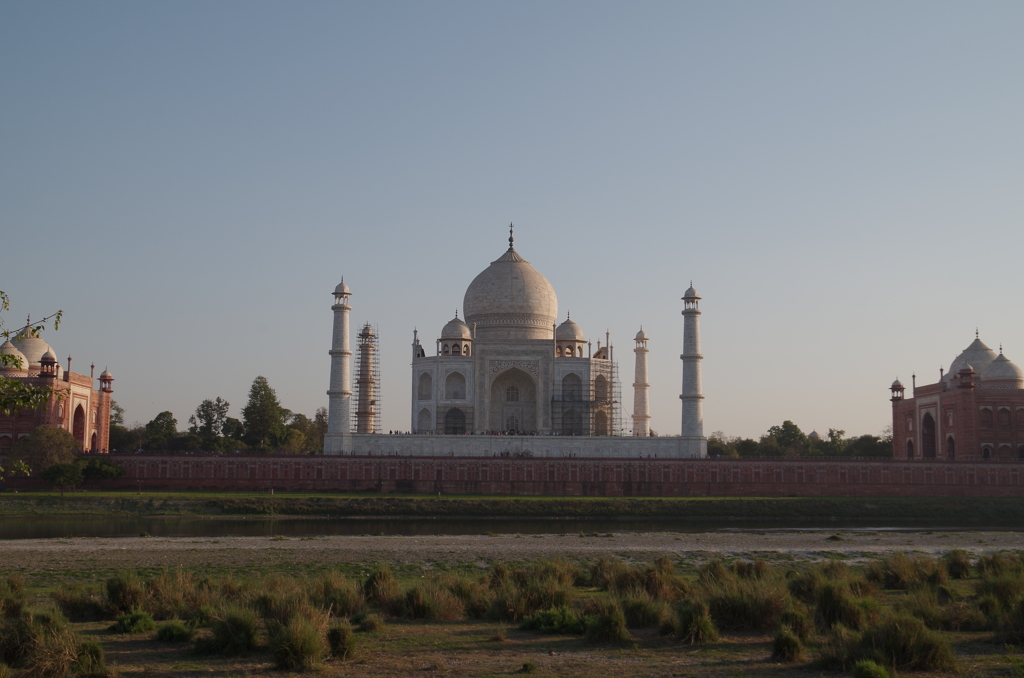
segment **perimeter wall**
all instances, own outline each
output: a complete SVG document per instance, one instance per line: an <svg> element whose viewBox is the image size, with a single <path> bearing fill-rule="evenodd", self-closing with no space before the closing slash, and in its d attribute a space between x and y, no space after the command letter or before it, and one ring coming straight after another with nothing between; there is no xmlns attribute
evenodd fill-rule
<svg viewBox="0 0 1024 678"><path fill-rule="evenodd" d="M127 476L106 485L146 489L289 490L345 491L389 493L584 496L1024 496L1024 462L963 462L871 460L599 459L403 457L349 457L274 455L136 455L109 455L109 460L127 469Z"/></svg>

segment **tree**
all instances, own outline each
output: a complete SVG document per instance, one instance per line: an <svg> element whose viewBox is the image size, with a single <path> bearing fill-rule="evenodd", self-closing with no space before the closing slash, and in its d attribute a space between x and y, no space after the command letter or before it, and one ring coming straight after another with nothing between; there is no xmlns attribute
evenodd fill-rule
<svg viewBox="0 0 1024 678"><path fill-rule="evenodd" d="M72 434L62 428L43 425L34 429L30 434L19 439L12 450L11 459L23 461L32 470L41 470L56 464L73 463L76 459L76 453L79 448L79 444Z"/></svg>
<svg viewBox="0 0 1024 678"><path fill-rule="evenodd" d="M160 413L145 426L146 443L145 446L147 450L165 450L169 449L178 434L177 429L177 422L172 413L168 411L165 411Z"/></svg>
<svg viewBox="0 0 1024 678"><path fill-rule="evenodd" d="M50 387L33 386L12 378L0 376L0 412L6 415L25 409L38 409L43 407L49 402L53 392ZM29 323L14 331L3 330L3 319L0 315L0 338L7 339L11 337L37 336L52 319L54 331L58 329L63 311L57 311L37 323ZM20 360L13 356L0 353L0 367L11 367L19 369L26 367L20 364ZM9 296L0 290L0 312L9 310ZM57 396L62 397L60 391Z"/></svg>
<svg viewBox="0 0 1024 678"><path fill-rule="evenodd" d="M125 469L104 459L93 457L86 460L82 460L78 462L84 480L110 480L119 478L125 475Z"/></svg>
<svg viewBox="0 0 1024 678"><path fill-rule="evenodd" d="M204 441L216 439L222 435L231 403L217 396L214 400L207 399L203 400L189 419L190 427L189 431L199 435Z"/></svg>
<svg viewBox="0 0 1024 678"><path fill-rule="evenodd" d="M781 426L773 426L768 431L766 437L774 438L774 442L781 451L781 455L767 454L763 456L800 456L807 450L809 440L796 424L789 420L785 420ZM768 441L762 438L762 442L767 445Z"/></svg>
<svg viewBox="0 0 1024 678"><path fill-rule="evenodd" d="M110 426L108 443L111 450L126 450L134 448L137 436L124 425L124 420L125 410L117 402L112 400L110 408Z"/></svg>
<svg viewBox="0 0 1024 678"><path fill-rule="evenodd" d="M251 387L248 402L242 412L244 431L243 440L255 450L268 450L282 442L286 435L283 410L277 398L276 393L264 376L257 376Z"/></svg>
<svg viewBox="0 0 1024 678"><path fill-rule="evenodd" d="M323 445L328 426L328 413L326 407L321 407L316 410L311 428L307 435L307 444L312 451L323 451Z"/></svg>
<svg viewBox="0 0 1024 678"><path fill-rule="evenodd" d="M10 462L7 467L0 466L0 482L9 477L12 477L20 473L26 477L31 475L31 468L22 460L15 460Z"/></svg>
<svg viewBox="0 0 1024 678"><path fill-rule="evenodd" d="M69 489L83 482L83 474L81 469L78 464L72 463L58 463L50 466L44 469L40 475L43 480L49 484L59 487Z"/></svg>

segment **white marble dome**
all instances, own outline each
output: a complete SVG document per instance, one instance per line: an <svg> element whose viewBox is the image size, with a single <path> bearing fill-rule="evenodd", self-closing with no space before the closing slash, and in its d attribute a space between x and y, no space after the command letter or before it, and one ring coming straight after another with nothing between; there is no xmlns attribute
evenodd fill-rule
<svg viewBox="0 0 1024 678"><path fill-rule="evenodd" d="M585 341L584 333L578 324L568 318L556 328L556 339L564 341L577 341L581 342Z"/></svg>
<svg viewBox="0 0 1024 678"><path fill-rule="evenodd" d="M638 342L647 341L649 338L643 330L642 327L635 337L635 341Z"/></svg>
<svg viewBox="0 0 1024 678"><path fill-rule="evenodd" d="M473 280L466 291L463 304L466 323L477 325L477 339L504 340L537 339L551 340L553 326L557 317L557 299L554 289L546 278L516 252L510 244L509 249Z"/></svg>
<svg viewBox="0 0 1024 678"><path fill-rule="evenodd" d="M0 347L0 354L7 356L11 356L21 362L19 367L0 362L0 369L8 370L27 369L28 363L26 356L20 351L7 339Z"/></svg>
<svg viewBox="0 0 1024 678"><path fill-rule="evenodd" d="M980 378L984 387L997 388L1024 388L1024 372L1001 353L980 373Z"/></svg>
<svg viewBox="0 0 1024 678"><path fill-rule="evenodd" d="M441 337L442 340L472 340L472 335L469 326L463 321L456 316L456 317L447 323L442 330Z"/></svg>
<svg viewBox="0 0 1024 678"><path fill-rule="evenodd" d="M38 366L43 355L48 351L52 350L50 346L40 337L25 336L13 342L14 346L24 355L27 360L29 365Z"/></svg>
<svg viewBox="0 0 1024 678"><path fill-rule="evenodd" d="M959 371L969 366L977 373L981 373L998 356L995 352L977 338L962 352L953 361L946 376L947 381L952 380Z"/></svg>

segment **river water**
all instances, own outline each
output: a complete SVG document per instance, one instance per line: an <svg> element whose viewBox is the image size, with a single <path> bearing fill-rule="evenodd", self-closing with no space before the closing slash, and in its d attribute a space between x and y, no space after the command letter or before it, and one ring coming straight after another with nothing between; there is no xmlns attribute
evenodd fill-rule
<svg viewBox="0 0 1024 678"><path fill-rule="evenodd" d="M611 519L493 518L366 518L357 517L289 518L284 519L257 517L237 518L159 517L4 517L0 519L0 540L87 537L136 537L142 534L171 537L284 536L290 537L340 535L426 536L433 535L514 534L559 534L633 532L709 532L739 530L890 530L897 529L920 530L969 529L1020 530L1018 524L975 524L968 521L953 526L947 522L941 525L918 521L788 520L705 520L634 518Z"/></svg>

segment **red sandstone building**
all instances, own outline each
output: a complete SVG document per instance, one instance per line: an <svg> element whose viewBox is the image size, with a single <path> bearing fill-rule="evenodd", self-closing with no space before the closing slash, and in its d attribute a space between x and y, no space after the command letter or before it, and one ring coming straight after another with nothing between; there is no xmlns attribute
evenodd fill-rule
<svg viewBox="0 0 1024 678"><path fill-rule="evenodd" d="M5 458L19 438L29 434L35 428L43 424L66 429L73 434L82 449L94 452L108 453L110 409L113 377L106 369L99 375L100 389L94 388L93 365L88 376L71 372L71 357L66 370L57 362L55 351L40 337L23 337L14 342L6 341L0 348L0 353L12 356L20 362L20 369L0 365L0 375L38 387L51 387L52 393L46 406L37 410L25 410L6 416L0 413L0 461Z"/></svg>
<svg viewBox="0 0 1024 678"><path fill-rule="evenodd" d="M892 384L893 432L894 459L938 459L950 461L1024 460L1024 372L1003 355L1001 347L998 355L977 338L952 362L948 374L941 371L938 383L917 387L915 377L910 398L906 398L904 385L898 380Z"/></svg>

